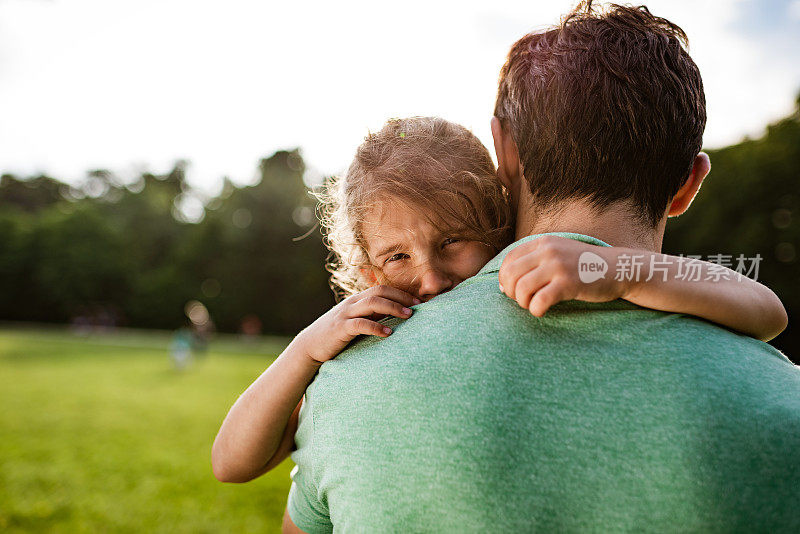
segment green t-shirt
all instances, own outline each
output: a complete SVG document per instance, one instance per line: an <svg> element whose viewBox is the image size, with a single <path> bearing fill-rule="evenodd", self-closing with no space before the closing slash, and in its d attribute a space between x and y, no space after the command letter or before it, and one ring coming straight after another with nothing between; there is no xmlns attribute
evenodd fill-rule
<svg viewBox="0 0 800 534"><path fill-rule="evenodd" d="M765 344L692 317L649 310L621 301L599 304L571 301L560 304L538 319L498 291L498 269L507 250L538 236L531 236L511 245L476 274L453 290L417 307L409 321L391 320L395 332L386 339L364 338L323 366L307 391L296 437L297 448L288 511L296 525L307 532L412 532L739 531L800 532L800 371L779 352ZM593 244L604 244L587 236L567 235Z"/></svg>

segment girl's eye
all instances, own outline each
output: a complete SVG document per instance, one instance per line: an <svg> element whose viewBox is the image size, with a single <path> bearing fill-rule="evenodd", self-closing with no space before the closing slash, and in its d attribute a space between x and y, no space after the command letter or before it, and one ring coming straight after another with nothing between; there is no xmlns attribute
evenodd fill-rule
<svg viewBox="0 0 800 534"><path fill-rule="evenodd" d="M461 241L461 239L453 237L444 239L443 246L445 246Z"/></svg>
<svg viewBox="0 0 800 534"><path fill-rule="evenodd" d="M408 258L408 255L404 253L396 253L385 260L385 264L386 263L397 261Z"/></svg>

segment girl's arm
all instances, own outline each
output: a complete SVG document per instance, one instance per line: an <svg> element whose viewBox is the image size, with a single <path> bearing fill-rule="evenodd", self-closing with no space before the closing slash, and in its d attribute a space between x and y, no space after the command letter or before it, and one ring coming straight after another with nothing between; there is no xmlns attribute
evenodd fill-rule
<svg viewBox="0 0 800 534"><path fill-rule="evenodd" d="M541 317L549 307L563 300L575 299L594 302L601 302L622 298L639 305L660 310L694 315L766 341L776 336L786 327L788 320L784 307L776 295L767 287L720 265L642 250L596 246L556 236L545 236L519 246L509 253L500 269L500 288L522 307Z"/></svg>
<svg viewBox="0 0 800 534"><path fill-rule="evenodd" d="M222 482L245 482L258 477L279 464L291 451L302 396L322 363L333 358L357 336L362 334L386 337L391 333L391 329L377 322L378 317L389 315L407 319L412 313L409 307L420 302L414 297L400 290L385 286L376 286L341 302L300 333L262 375L252 383L233 405L222 424L212 447L212 466L215 477Z"/></svg>
<svg viewBox="0 0 800 534"><path fill-rule="evenodd" d="M785 308L776 294L767 287L726 267L708 262L649 252L645 254L646 263L641 280L626 283L627 289L621 297L637 305L665 311L688 314L703 318L764 341L768 341L781 333L789 323ZM642 251L619 249L619 254L642 254ZM648 282L652 265L656 265L656 270ZM652 262L664 261L667 267L660 265ZM686 269L697 269L697 276L692 272ZM686 278L688 272L691 276Z"/></svg>
<svg viewBox="0 0 800 534"><path fill-rule="evenodd" d="M303 347L302 337L298 336L268 368L247 389L236 401L223 422L212 447L212 466L215 477L222 482L244 482L254 479L280 463L292 449L289 440L294 436L293 430L296 426L296 417L305 388L313 378L321 363L312 359Z"/></svg>

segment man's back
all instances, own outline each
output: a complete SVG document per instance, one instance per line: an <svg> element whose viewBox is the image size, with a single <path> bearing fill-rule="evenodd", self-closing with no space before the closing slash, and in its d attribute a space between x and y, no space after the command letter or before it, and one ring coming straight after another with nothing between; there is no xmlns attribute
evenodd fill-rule
<svg viewBox="0 0 800 534"><path fill-rule="evenodd" d="M497 272L502 255L456 289L422 306L386 340L365 339L323 366L307 393L296 440L298 447L289 511L299 528L314 532L332 524L347 531L432 531L745 530L800 530L800 513L794 511L800 499L800 371L769 346L693 318L647 310L620 301L604 304L569 302L555 307L542 319L536 319L498 291Z"/></svg>

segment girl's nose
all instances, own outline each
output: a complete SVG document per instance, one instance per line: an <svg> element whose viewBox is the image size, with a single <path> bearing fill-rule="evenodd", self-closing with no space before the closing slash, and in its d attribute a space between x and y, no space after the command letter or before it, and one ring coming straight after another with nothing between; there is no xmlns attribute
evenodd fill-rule
<svg viewBox="0 0 800 534"><path fill-rule="evenodd" d="M432 268L428 268L420 275L419 298L423 301L427 301L439 294L449 290L454 286L453 280L445 273L437 269Z"/></svg>

